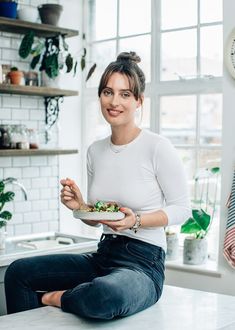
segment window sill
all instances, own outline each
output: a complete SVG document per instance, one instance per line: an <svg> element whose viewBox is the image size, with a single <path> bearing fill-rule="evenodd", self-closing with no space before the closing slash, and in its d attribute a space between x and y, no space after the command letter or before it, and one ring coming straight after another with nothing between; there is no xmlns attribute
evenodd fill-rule
<svg viewBox="0 0 235 330"><path fill-rule="evenodd" d="M169 270L173 270L203 275L215 277L219 278L222 277L222 272L218 269L218 265L216 261L214 261L208 260L205 264L199 265L191 265L183 264L182 258L180 259L179 257L179 259L172 261L166 261L166 269Z"/></svg>

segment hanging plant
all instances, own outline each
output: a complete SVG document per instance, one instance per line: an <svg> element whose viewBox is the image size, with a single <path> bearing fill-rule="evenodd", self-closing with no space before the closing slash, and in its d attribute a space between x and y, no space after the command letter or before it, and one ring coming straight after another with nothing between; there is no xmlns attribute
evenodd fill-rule
<svg viewBox="0 0 235 330"><path fill-rule="evenodd" d="M23 38L19 50L19 54L21 58L26 58L31 54L32 58L30 66L33 70L39 65L39 71L45 71L49 78L54 79L58 76L61 70L64 70L65 73L70 73L72 70L75 77L77 70L78 60L72 56L73 55L69 52L69 48L64 36L60 35L53 37L44 39L40 38L36 38L33 31L29 31ZM82 71L84 71L86 64L86 60L87 52L85 46L82 50L82 53L80 61L80 66ZM88 72L86 79L86 81L90 78L94 71L97 65L93 65Z"/></svg>

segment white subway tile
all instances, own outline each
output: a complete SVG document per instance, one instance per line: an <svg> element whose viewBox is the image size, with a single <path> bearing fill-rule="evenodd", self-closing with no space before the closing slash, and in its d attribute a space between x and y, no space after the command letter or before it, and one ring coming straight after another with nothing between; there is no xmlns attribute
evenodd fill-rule
<svg viewBox="0 0 235 330"><path fill-rule="evenodd" d="M35 110L31 110L30 113L30 119L33 120L45 120L45 115L44 111L40 110L42 109L39 109Z"/></svg>
<svg viewBox="0 0 235 330"><path fill-rule="evenodd" d="M48 232L49 228L48 230L48 223L44 223L38 222L40 223L33 223L32 226L32 232L35 233Z"/></svg>
<svg viewBox="0 0 235 330"><path fill-rule="evenodd" d="M39 200L40 198L40 190L38 189L30 189L28 192L28 200L32 201L33 200Z"/></svg>
<svg viewBox="0 0 235 330"><path fill-rule="evenodd" d="M57 221L51 221L48 223L49 227L49 231L51 231L58 232L59 230L59 222Z"/></svg>
<svg viewBox="0 0 235 330"><path fill-rule="evenodd" d="M23 175L22 174L23 178L36 178L34 177L38 178L39 176L39 168L37 167L25 167L22 169Z"/></svg>
<svg viewBox="0 0 235 330"><path fill-rule="evenodd" d="M3 105L3 107L10 108L14 108L12 107L19 108L20 108L20 97L16 96L18 97L12 96L4 96L2 101Z"/></svg>
<svg viewBox="0 0 235 330"><path fill-rule="evenodd" d="M45 156L33 156L35 157L30 157L30 160L31 166L43 166L47 165L47 157Z"/></svg>
<svg viewBox="0 0 235 330"><path fill-rule="evenodd" d="M11 119L11 109L9 108L1 108L0 111L0 116L1 120L7 119Z"/></svg>
<svg viewBox="0 0 235 330"><path fill-rule="evenodd" d="M6 229L7 237L10 237L14 236L14 231L15 225L7 224Z"/></svg>
<svg viewBox="0 0 235 330"><path fill-rule="evenodd" d="M13 38L9 39L8 37L9 42L11 40L10 46L12 49L16 49L18 52L21 43L21 39L19 38Z"/></svg>
<svg viewBox="0 0 235 330"><path fill-rule="evenodd" d="M52 188L52 198L59 198L60 194L60 190L61 190L62 186L61 187L61 188L60 187L56 188Z"/></svg>
<svg viewBox="0 0 235 330"><path fill-rule="evenodd" d="M55 178L53 177L48 179L48 183L49 187L57 187L59 184L59 180L56 176Z"/></svg>
<svg viewBox="0 0 235 330"><path fill-rule="evenodd" d="M46 177L50 176L48 177L52 176L52 167L46 166L42 166L44 167L40 167L40 176L42 177Z"/></svg>
<svg viewBox="0 0 235 330"><path fill-rule="evenodd" d="M28 212L32 210L32 206L30 201L22 201L20 202L16 202L14 203L15 207L15 212L21 213L19 212L23 212L22 213Z"/></svg>
<svg viewBox="0 0 235 330"><path fill-rule="evenodd" d="M40 195L41 199L45 200L43 199L50 200L52 197L52 193L51 188L46 188L44 189L40 189Z"/></svg>
<svg viewBox="0 0 235 330"><path fill-rule="evenodd" d="M22 185L23 183L23 185L27 190L31 188L32 187L31 183L31 179L21 178L19 179L21 180L19 180Z"/></svg>
<svg viewBox="0 0 235 330"><path fill-rule="evenodd" d="M49 200L49 209L58 209L59 205L59 200L55 200L57 199L53 200Z"/></svg>
<svg viewBox="0 0 235 330"><path fill-rule="evenodd" d="M20 109L12 109L12 119L15 120L28 120L29 118L29 110L27 110L19 108Z"/></svg>
<svg viewBox="0 0 235 330"><path fill-rule="evenodd" d="M34 201L30 202L32 203L32 209L33 211L40 210L38 211L43 211L48 209L48 201L44 200L37 200L39 201Z"/></svg>
<svg viewBox="0 0 235 330"><path fill-rule="evenodd" d="M10 157L1 157L0 160L0 167L10 167L12 164L12 158Z"/></svg>
<svg viewBox="0 0 235 330"><path fill-rule="evenodd" d="M29 166L29 158L27 157L21 157L17 156L19 157L13 157L13 164L14 168L16 166L26 167L24 166Z"/></svg>
<svg viewBox="0 0 235 330"><path fill-rule="evenodd" d="M11 39L6 37L1 36L0 38L0 42L1 48L11 48Z"/></svg>
<svg viewBox="0 0 235 330"><path fill-rule="evenodd" d="M41 219L40 212L28 212L24 214L24 221L25 223L29 222L27 223L32 223L36 221L40 221Z"/></svg>
<svg viewBox="0 0 235 330"><path fill-rule="evenodd" d="M14 234L15 236L20 235L24 235L32 233L32 228L31 224L17 224L19 225L15 226L14 230Z"/></svg>
<svg viewBox="0 0 235 330"><path fill-rule="evenodd" d="M14 213L11 220L10 219L11 224L16 224L23 223L23 214L21 213Z"/></svg>
<svg viewBox="0 0 235 330"><path fill-rule="evenodd" d="M32 188L47 188L48 186L48 178L32 178Z"/></svg>
<svg viewBox="0 0 235 330"><path fill-rule="evenodd" d="M17 168L16 167L12 168L5 168L4 171L4 176L5 178L9 177L20 178L22 173L21 168Z"/></svg>
<svg viewBox="0 0 235 330"><path fill-rule="evenodd" d="M42 211L41 214L41 220L44 221L50 221L54 220L54 216L53 212L55 211L46 210L44 211Z"/></svg>
<svg viewBox="0 0 235 330"><path fill-rule="evenodd" d="M21 97L21 107L24 108L28 108L32 109L33 108L37 108L38 106L38 102L37 98L29 97Z"/></svg>
<svg viewBox="0 0 235 330"><path fill-rule="evenodd" d="M48 165L50 166L54 166L52 165L58 166L58 156L52 156L48 157Z"/></svg>
<svg viewBox="0 0 235 330"><path fill-rule="evenodd" d="M18 59L19 54L18 56L18 50L12 49L2 49L2 60L12 60L14 61L17 57Z"/></svg>

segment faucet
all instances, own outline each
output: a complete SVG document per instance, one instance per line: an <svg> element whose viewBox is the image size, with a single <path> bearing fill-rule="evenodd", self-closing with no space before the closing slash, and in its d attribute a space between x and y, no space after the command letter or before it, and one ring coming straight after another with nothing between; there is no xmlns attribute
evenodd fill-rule
<svg viewBox="0 0 235 330"><path fill-rule="evenodd" d="M18 180L17 179L12 177L7 177L9 178L3 179L4 184L8 184L9 183L19 186L19 187L23 193L25 200L27 200L27 193L26 189L23 185L22 183L18 182Z"/></svg>

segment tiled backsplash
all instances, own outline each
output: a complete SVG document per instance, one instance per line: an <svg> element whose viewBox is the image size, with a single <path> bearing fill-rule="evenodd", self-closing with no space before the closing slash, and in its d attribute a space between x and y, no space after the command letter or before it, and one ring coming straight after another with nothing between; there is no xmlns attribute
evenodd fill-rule
<svg viewBox="0 0 235 330"><path fill-rule="evenodd" d="M59 227L59 179L58 156L35 156L31 157L25 156L23 157L0 157L0 179L10 177L14 177L25 186L28 194L28 200L24 202L24 197L18 186L7 185L8 190L13 190L16 194L14 202L8 203L4 206L6 210L12 211L13 217L7 226L7 231L9 236L48 231L56 231ZM43 147L44 139L45 116L44 99L40 97L8 95L0 95L0 124L23 124L30 128L36 129L43 134L40 135L41 148ZM20 69L27 71L29 70L29 61L22 60L18 55L18 49L22 36L14 35L7 33L0 33L0 63L18 67ZM49 143L48 147L52 148L57 146L58 136L57 125L53 129L52 139ZM20 4L35 6L49 1L25 0L27 1L20 1ZM59 1L51 1L54 3L59 3Z"/></svg>

